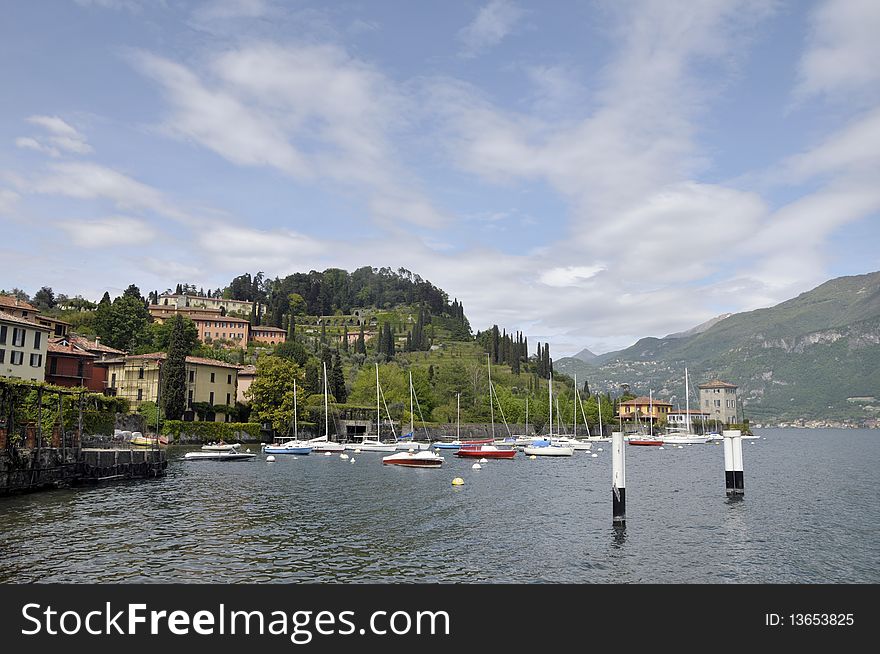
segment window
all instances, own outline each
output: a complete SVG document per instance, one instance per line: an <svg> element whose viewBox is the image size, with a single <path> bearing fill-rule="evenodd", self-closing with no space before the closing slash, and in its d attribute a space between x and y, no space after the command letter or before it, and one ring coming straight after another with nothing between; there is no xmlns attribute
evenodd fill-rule
<svg viewBox="0 0 880 654"><path fill-rule="evenodd" d="M138 379L144 379L144 369L145 368L141 367L138 372Z"/></svg>
<svg viewBox="0 0 880 654"><path fill-rule="evenodd" d="M143 389L138 389L137 392L137 401L142 401L143 397Z"/></svg>
<svg viewBox="0 0 880 654"><path fill-rule="evenodd" d="M194 383L195 377L195 371L191 370L189 372L189 383Z"/></svg>
<svg viewBox="0 0 880 654"><path fill-rule="evenodd" d="M719 400L715 400L715 407L720 407L721 405L721 401Z"/></svg>
<svg viewBox="0 0 880 654"><path fill-rule="evenodd" d="M232 376L230 373L227 377L227 384L232 384Z"/></svg>
<svg viewBox="0 0 880 654"><path fill-rule="evenodd" d="M1 349L0 350L0 363L4 363L5 359L5 350Z"/></svg>
<svg viewBox="0 0 880 654"><path fill-rule="evenodd" d="M214 392L210 392L209 397L209 402L212 406L214 403Z"/></svg>
<svg viewBox="0 0 880 654"><path fill-rule="evenodd" d="M40 349L41 343L42 331L41 333L38 329L34 335L34 349Z"/></svg>
<svg viewBox="0 0 880 654"><path fill-rule="evenodd" d="M57 357L51 357L49 358L50 368L50 374L52 375L56 374L57 370Z"/></svg>
<svg viewBox="0 0 880 654"><path fill-rule="evenodd" d="M1 326L0 327L0 344L6 345L7 333L7 326L3 325Z"/></svg>
<svg viewBox="0 0 880 654"><path fill-rule="evenodd" d="M211 333L209 332L205 332L205 338L207 339L211 337Z"/></svg>
<svg viewBox="0 0 880 654"><path fill-rule="evenodd" d="M212 372L210 375L210 383L214 383L215 381L215 373Z"/></svg>
<svg viewBox="0 0 880 654"><path fill-rule="evenodd" d="M111 388L116 388L116 377L117 377L116 373L113 373L111 379Z"/></svg>
<svg viewBox="0 0 880 654"><path fill-rule="evenodd" d="M226 405L230 405L231 396L228 392L226 395Z"/></svg>
<svg viewBox="0 0 880 654"><path fill-rule="evenodd" d="M12 341L12 345L18 347L23 347L25 339L25 329L21 328L13 328Z"/></svg>
<svg viewBox="0 0 880 654"><path fill-rule="evenodd" d="M188 392L188 396L187 403L188 408L192 406L193 400L193 390L189 390Z"/></svg>
<svg viewBox="0 0 880 654"><path fill-rule="evenodd" d="M11 351L11 365L22 365L23 361L23 352L19 351Z"/></svg>

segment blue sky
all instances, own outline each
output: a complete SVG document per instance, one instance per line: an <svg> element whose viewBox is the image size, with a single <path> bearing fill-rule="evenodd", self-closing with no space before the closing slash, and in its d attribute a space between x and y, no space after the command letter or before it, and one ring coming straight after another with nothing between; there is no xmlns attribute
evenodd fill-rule
<svg viewBox="0 0 880 654"><path fill-rule="evenodd" d="M262 270L270 277L329 267L388 266L413 270L462 300L475 329L498 325L525 330L533 342L549 340L554 357L624 347L640 337L684 330L721 313L770 306L836 276L880 270L880 39L880 4L872 0L553 2L498 0L445 3L224 0L185 3L156 0L59 0L9 5L0 28L0 258L4 263L0 287L35 291L41 286L93 298L135 283L145 292L187 282L206 287L225 286L234 275Z"/></svg>

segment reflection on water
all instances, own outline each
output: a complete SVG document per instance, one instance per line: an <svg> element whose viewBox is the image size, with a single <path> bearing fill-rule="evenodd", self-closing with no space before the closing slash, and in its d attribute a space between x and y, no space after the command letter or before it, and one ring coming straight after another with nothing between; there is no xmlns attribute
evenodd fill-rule
<svg viewBox="0 0 880 654"><path fill-rule="evenodd" d="M880 510L876 501L878 438L870 431L765 430L766 437L744 451L748 487L743 498L726 498L722 448L698 445L677 449L627 448L627 525L612 526L610 451L593 458L579 453L569 459L491 461L475 472L469 462L448 454L442 469L416 470L382 466L380 453L361 453L355 466L335 456L278 457L278 461L182 462L173 450L166 479L43 493L0 499L0 582L442 582L584 583L711 582L880 582L877 542ZM465 486L450 486L456 476L464 477Z"/></svg>

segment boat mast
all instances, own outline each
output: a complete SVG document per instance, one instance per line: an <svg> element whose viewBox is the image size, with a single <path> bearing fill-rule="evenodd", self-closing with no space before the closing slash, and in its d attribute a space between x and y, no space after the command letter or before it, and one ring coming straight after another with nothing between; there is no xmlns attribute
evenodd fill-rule
<svg viewBox="0 0 880 654"><path fill-rule="evenodd" d="M603 436L602 418L601 409L601 395L597 392L598 409L599 431L599 437L602 438Z"/></svg>
<svg viewBox="0 0 880 654"><path fill-rule="evenodd" d="M687 366L685 369L686 401L686 433L689 434L691 433L690 415L689 408L689 397L688 374Z"/></svg>
<svg viewBox="0 0 880 654"><path fill-rule="evenodd" d="M297 392L296 379L294 376L294 436L295 440L298 440L297 423Z"/></svg>
<svg viewBox="0 0 880 654"><path fill-rule="evenodd" d="M457 424L456 439L460 442L460 391L457 395Z"/></svg>
<svg viewBox="0 0 880 654"><path fill-rule="evenodd" d="M376 370L376 380L377 402L377 435L376 440L380 442L380 413L379 378L379 374L378 363L375 364Z"/></svg>
<svg viewBox="0 0 880 654"><path fill-rule="evenodd" d="M410 370L409 374L410 394L410 402L411 424L411 428L410 435L414 440L414 429L413 406L413 392L412 373Z"/></svg>
<svg viewBox="0 0 880 654"><path fill-rule="evenodd" d="M526 437L528 434L528 423L529 425L528 417L529 413L528 396L526 398L526 412L525 427Z"/></svg>
<svg viewBox="0 0 880 654"><path fill-rule="evenodd" d="M649 407L650 435L653 436L653 409L652 392L651 388L649 391Z"/></svg>
<svg viewBox="0 0 880 654"><path fill-rule="evenodd" d="M553 433L552 429L553 423L553 411L552 388L552 373L551 371L548 381L549 405L549 416L550 436L552 439Z"/></svg>
<svg viewBox="0 0 880 654"><path fill-rule="evenodd" d="M323 363L324 379L324 393L325 415L325 439L329 441L329 430L328 407L328 388L327 379L326 362Z"/></svg>
<svg viewBox="0 0 880 654"><path fill-rule="evenodd" d="M495 438L494 425L494 414L493 393L491 377L491 366L490 355L487 353L488 381L489 379L490 406L490 410L492 429L491 433L493 442Z"/></svg>

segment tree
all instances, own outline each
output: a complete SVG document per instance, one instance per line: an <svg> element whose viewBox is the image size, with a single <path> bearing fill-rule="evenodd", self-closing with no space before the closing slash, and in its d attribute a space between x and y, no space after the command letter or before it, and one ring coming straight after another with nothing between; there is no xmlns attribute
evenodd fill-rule
<svg viewBox="0 0 880 654"><path fill-rule="evenodd" d="M263 355L258 358L256 365L256 376L245 396L250 400L251 412L250 417L252 421L271 424L274 429L285 432L293 424L294 414L294 380L296 380L297 392L296 402L302 407L304 398L311 392L304 388L301 368L292 360L270 355Z"/></svg>
<svg viewBox="0 0 880 654"><path fill-rule="evenodd" d="M186 360L188 343L185 324L181 315L175 315L169 341L168 355L162 370L162 382L161 403L166 419L180 419L186 409L187 398L186 391Z"/></svg>
<svg viewBox="0 0 880 654"><path fill-rule="evenodd" d="M54 308L56 305L55 295L52 288L47 286L42 286L35 294L33 298L33 303L38 309L45 310Z"/></svg>
<svg viewBox="0 0 880 654"><path fill-rule="evenodd" d="M11 296L21 301L26 302L30 302L30 296L26 292L18 288L14 288L10 291L0 290L0 295L6 295Z"/></svg>
<svg viewBox="0 0 880 654"><path fill-rule="evenodd" d="M345 378L341 363L341 360L338 349L333 356L332 366L328 373L329 389L338 402L343 403L347 401L347 391L345 383Z"/></svg>
<svg viewBox="0 0 880 654"><path fill-rule="evenodd" d="M198 348L200 343L198 329L195 323L189 317L178 314L174 319L166 320L163 324L153 323L150 327L153 338L152 347L156 350L168 352L170 347L171 335L178 318L182 320L183 324L182 336L184 348L189 356Z"/></svg>
<svg viewBox="0 0 880 654"><path fill-rule="evenodd" d="M105 297L99 304L95 317L94 326L97 334L106 345L122 350L131 351L148 344L152 341L152 335L148 327L151 317L141 298L136 298L131 295L123 295L116 298L111 304L109 300L109 295L105 293Z"/></svg>
<svg viewBox="0 0 880 654"><path fill-rule="evenodd" d="M356 342L355 352L359 354L366 354L365 340L363 326L361 324L358 338Z"/></svg>
<svg viewBox="0 0 880 654"><path fill-rule="evenodd" d="M295 361L299 367L304 367L308 359L308 354L303 344L295 340L293 341L287 341L278 345L275 349L274 355L287 359Z"/></svg>

